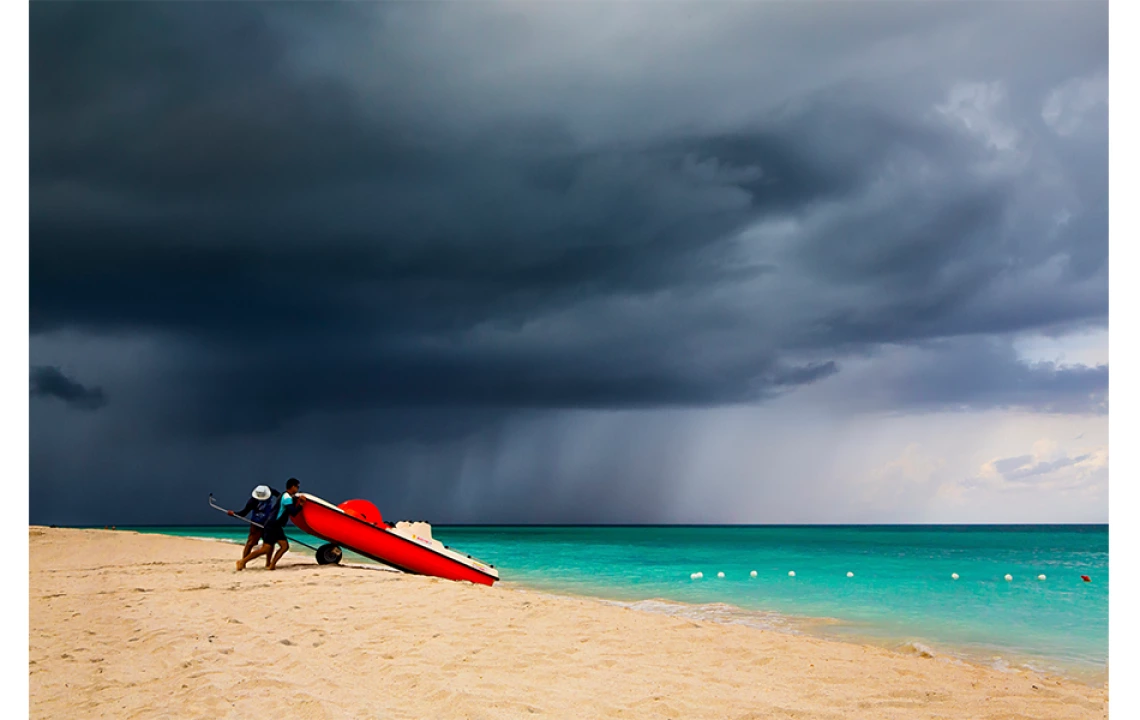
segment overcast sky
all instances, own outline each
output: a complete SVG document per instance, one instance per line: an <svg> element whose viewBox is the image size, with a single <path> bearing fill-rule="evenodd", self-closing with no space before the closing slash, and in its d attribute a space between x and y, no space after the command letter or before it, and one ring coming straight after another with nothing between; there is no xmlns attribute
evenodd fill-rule
<svg viewBox="0 0 1140 720"><path fill-rule="evenodd" d="M31 6L30 263L31 522L114 525L217 522L205 494L238 507L254 485L300 477L303 489L333 501L368 497L390 518L453 522L1107 522L1108 457L1107 2L484 3L36 3Z"/></svg>

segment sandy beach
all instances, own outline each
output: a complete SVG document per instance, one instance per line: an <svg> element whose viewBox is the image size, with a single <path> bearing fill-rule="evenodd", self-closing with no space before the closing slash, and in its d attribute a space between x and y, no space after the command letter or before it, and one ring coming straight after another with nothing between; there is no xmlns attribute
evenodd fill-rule
<svg viewBox="0 0 1140 720"><path fill-rule="evenodd" d="M240 547L217 542L115 531L30 528L30 705L32 718L484 718L952 718L1107 718L1107 690L1072 681L893 652L879 648L638 611L590 599L554 597L507 587L488 588L358 566L319 566L310 558L290 552L272 574L256 561L244 573L233 570Z"/></svg>

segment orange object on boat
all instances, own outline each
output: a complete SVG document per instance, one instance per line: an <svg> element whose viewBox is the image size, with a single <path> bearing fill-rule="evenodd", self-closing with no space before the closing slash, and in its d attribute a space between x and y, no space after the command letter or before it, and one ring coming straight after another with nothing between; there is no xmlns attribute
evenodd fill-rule
<svg viewBox="0 0 1140 720"><path fill-rule="evenodd" d="M365 500L350 500L336 506L308 493L297 493L305 500L299 513L291 519L300 529L329 543L316 551L319 564L339 563L341 547L402 571L460 581L491 585L500 578L494 567L447 547L430 536L430 526L425 523L399 523L394 525L384 521L375 505Z"/></svg>

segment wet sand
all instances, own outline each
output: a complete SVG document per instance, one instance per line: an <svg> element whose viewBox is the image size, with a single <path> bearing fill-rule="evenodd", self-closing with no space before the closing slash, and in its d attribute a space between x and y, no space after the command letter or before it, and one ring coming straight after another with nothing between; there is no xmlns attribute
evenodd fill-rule
<svg viewBox="0 0 1140 720"><path fill-rule="evenodd" d="M349 718L390 719L511 718L879 718L1046 719L1107 717L1107 689L1026 672L1012 672L861 645L634 610L592 599L555 597L502 586L493 588L400 574L371 566L318 566L310 557L289 553L273 573L256 560L241 574L233 569L240 547L218 542L125 532L31 527L30 532L30 705L32 718Z"/></svg>

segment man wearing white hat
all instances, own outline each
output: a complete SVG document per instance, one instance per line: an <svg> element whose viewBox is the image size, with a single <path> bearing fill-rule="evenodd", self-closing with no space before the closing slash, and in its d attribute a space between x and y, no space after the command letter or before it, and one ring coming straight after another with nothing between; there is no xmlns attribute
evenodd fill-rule
<svg viewBox="0 0 1140 720"><path fill-rule="evenodd" d="M252 512L251 521L258 524L249 526L249 534L242 554L243 558L257 545L263 534L263 528L269 520L275 517L277 506L277 499L281 496L280 492L266 485L259 485L253 490L252 495L243 508L238 511L228 511L228 515L244 517ZM271 558L267 555L267 567Z"/></svg>

